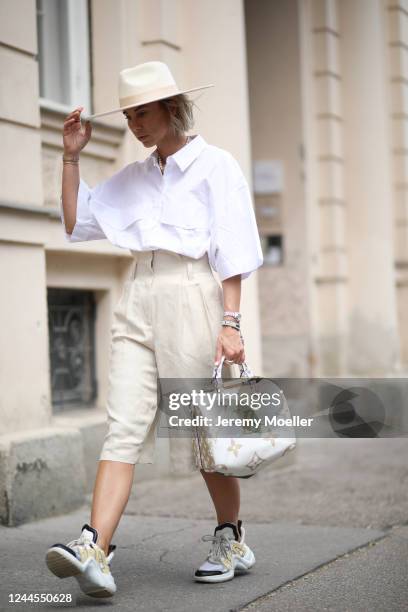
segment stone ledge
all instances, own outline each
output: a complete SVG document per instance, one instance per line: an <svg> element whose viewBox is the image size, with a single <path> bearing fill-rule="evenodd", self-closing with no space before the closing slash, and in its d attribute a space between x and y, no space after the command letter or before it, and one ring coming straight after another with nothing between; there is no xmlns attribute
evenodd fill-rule
<svg viewBox="0 0 408 612"><path fill-rule="evenodd" d="M0 437L0 522L7 526L16 526L23 523L72 511L80 507L84 500L85 490L85 475L82 437L78 430L45 428L13 434L8 434Z"/></svg>

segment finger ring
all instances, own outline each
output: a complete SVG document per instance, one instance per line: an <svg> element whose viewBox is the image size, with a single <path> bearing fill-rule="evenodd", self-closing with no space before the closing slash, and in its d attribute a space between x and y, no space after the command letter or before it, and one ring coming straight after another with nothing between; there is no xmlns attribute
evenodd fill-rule
<svg viewBox="0 0 408 612"><path fill-rule="evenodd" d="M225 363L230 364L234 364L234 361L233 360L229 360L225 359Z"/></svg>

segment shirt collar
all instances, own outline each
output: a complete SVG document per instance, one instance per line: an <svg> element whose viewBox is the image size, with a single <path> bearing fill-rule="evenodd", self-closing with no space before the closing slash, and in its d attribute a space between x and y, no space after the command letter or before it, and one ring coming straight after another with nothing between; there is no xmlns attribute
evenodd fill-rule
<svg viewBox="0 0 408 612"><path fill-rule="evenodd" d="M167 157L166 164L172 159L183 172L199 155L203 149L207 146L207 142L205 140L200 134L196 134L193 139L173 154ZM150 161L157 165L157 148L149 156Z"/></svg>

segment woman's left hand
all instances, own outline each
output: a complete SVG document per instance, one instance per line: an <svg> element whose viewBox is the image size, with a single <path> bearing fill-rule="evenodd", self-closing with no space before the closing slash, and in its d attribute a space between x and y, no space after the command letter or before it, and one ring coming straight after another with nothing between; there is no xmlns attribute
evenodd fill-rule
<svg viewBox="0 0 408 612"><path fill-rule="evenodd" d="M225 359L233 362L239 364L243 363L245 360L245 355L244 346L238 331L231 327L227 326L223 326L219 334L217 341L215 359L215 365L218 365L222 357L225 356Z"/></svg>

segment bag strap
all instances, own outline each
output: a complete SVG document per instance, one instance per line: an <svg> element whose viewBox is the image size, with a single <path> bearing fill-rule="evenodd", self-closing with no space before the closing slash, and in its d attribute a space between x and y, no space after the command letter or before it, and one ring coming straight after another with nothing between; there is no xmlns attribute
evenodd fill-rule
<svg viewBox="0 0 408 612"><path fill-rule="evenodd" d="M217 367L215 364L211 381L216 382L222 382L221 374L223 365L225 360L225 356L223 355ZM250 368L246 362L241 363L243 364L238 364L240 368L240 378L252 378L253 374Z"/></svg>

